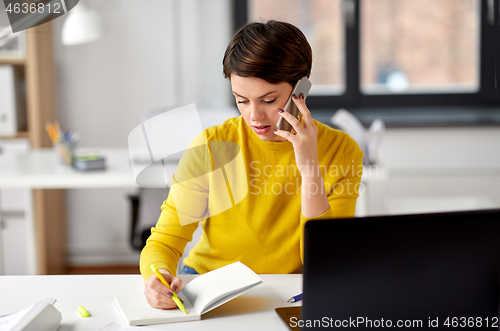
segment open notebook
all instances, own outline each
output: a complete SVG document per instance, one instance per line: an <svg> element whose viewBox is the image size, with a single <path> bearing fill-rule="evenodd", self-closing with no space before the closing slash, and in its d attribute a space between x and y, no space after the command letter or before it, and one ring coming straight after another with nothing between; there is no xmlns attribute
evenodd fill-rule
<svg viewBox="0 0 500 331"><path fill-rule="evenodd" d="M130 295L115 295L115 303L127 325L148 325L197 320L201 319L201 315L227 302L240 295L247 290L261 283L262 279L254 272L249 268L240 262L236 262L199 276L191 281L178 293L178 297L182 300L188 314L187 315L178 309L172 310L164 310L152 308L147 302L143 293Z"/></svg>

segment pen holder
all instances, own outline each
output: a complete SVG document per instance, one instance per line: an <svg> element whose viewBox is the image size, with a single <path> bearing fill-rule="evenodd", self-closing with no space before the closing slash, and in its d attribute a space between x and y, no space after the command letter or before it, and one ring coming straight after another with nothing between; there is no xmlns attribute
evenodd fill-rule
<svg viewBox="0 0 500 331"><path fill-rule="evenodd" d="M68 165L72 165L72 161L75 147L75 143L63 141L64 142L60 142L54 143L54 148L57 154L59 163L61 164Z"/></svg>

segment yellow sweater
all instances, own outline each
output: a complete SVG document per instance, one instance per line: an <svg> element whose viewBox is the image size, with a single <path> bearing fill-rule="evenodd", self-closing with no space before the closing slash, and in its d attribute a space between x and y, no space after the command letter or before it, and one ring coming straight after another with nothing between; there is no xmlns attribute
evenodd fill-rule
<svg viewBox="0 0 500 331"><path fill-rule="evenodd" d="M185 153L172 180L173 186L166 201L161 206L162 212L141 254L140 269L145 280L151 276L150 264L154 263L159 268L165 268L175 275L178 262L198 225L197 221L187 224L179 220L173 197L174 186L179 185L184 192L180 195L192 203L192 213L198 215L203 231L200 242L191 250L184 263L202 274L239 260L258 274L302 273L302 249L303 225L310 219L301 215L301 177L296 165L293 147L290 142L274 142L262 141L248 126L240 115L221 124L204 130L195 146L204 140L210 142L232 142L237 144L242 157L239 169L246 174L246 181L231 181L229 173L225 175L228 190L234 194L231 198L232 207L222 212L207 214L208 204L218 202L210 192L210 180L201 180L191 185L186 179L201 175L191 170L196 162L207 162L212 169L219 167L212 158L213 148L201 149L194 153ZM318 129L318 157L330 206L325 213L312 219L353 217L361 178L363 153L355 141L348 134L335 130L320 122L314 121ZM239 199L235 198L243 187L246 194ZM192 160L194 154L203 161ZM187 219L183 212L182 218Z"/></svg>

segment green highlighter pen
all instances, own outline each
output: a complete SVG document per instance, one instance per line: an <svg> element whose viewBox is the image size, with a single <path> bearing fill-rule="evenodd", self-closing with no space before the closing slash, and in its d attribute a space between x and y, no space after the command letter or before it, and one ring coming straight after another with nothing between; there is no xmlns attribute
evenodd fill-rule
<svg viewBox="0 0 500 331"><path fill-rule="evenodd" d="M172 298L180 310L182 310L186 315L187 313L187 312L183 304L176 294L172 289L163 276L158 270L154 264L152 264L151 267L152 270L155 274L165 286L172 290L172 294L173 294Z"/></svg>

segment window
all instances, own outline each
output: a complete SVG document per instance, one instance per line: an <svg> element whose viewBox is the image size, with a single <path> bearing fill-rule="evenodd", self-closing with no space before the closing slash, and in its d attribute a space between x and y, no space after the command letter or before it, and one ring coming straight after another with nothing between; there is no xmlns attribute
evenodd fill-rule
<svg viewBox="0 0 500 331"><path fill-rule="evenodd" d="M477 0L432 0L432 6L422 6L426 1L388 0L370 0L363 2L361 10L361 91L365 94L391 94L404 92L413 93L464 93L477 92L479 88L479 8Z"/></svg>
<svg viewBox="0 0 500 331"><path fill-rule="evenodd" d="M299 27L306 35L313 49L313 70L311 77L314 87L307 101L311 111L332 110L344 107L354 112L366 113L380 111L399 114L414 114L417 107L423 113L446 108L463 109L474 113L500 111L500 93L496 88L496 75L500 79L500 15L500 0L272 0L236 0L235 5L235 23L236 29L250 21L274 19L287 21ZM466 116L469 122L477 121L477 116ZM487 117L481 116L480 122L491 121ZM498 71L494 71L496 59Z"/></svg>
<svg viewBox="0 0 500 331"><path fill-rule="evenodd" d="M249 21L263 21L271 19L285 21L295 25L305 34L313 50L313 66L311 76L312 85L311 95L339 95L345 91L344 76L344 38L342 20L342 11L341 0L272 0L253 0L248 2Z"/></svg>

